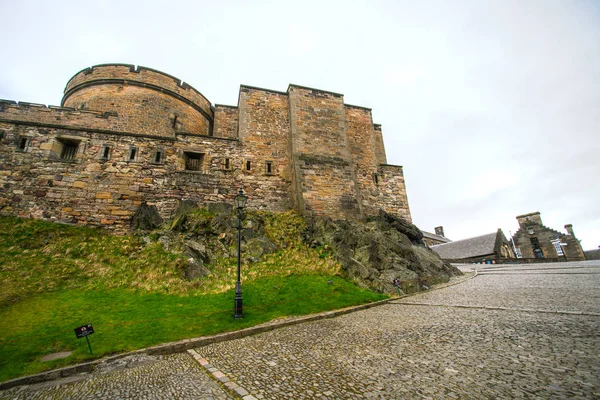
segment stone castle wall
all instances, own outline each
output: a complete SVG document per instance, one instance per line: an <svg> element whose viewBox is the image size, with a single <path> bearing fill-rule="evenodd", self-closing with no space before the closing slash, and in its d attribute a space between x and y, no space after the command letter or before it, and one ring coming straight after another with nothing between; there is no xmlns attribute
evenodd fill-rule
<svg viewBox="0 0 600 400"><path fill-rule="evenodd" d="M85 69L74 76L67 85L62 107L48 107L36 104L0 101L0 212L80 224L101 225L120 231L128 229L131 217L143 202L156 205L163 218L170 217L180 200L193 200L201 203L230 201L241 186L249 196L248 207L274 211L297 210L301 213L353 219L375 214L382 209L410 220L402 167L386 165L380 125L373 125L370 109L343 104L343 95L291 85L286 93L241 85L238 106L211 105L196 89L166 74L146 68L126 65L104 65Z"/></svg>
<svg viewBox="0 0 600 400"><path fill-rule="evenodd" d="M288 90L290 101L292 148L294 171L294 188L296 195L298 209L305 214L327 215L337 218L353 219L357 215L361 215L361 207L356 186L355 172L353 168L348 134L346 126L345 111L342 95L298 86L290 85Z"/></svg>

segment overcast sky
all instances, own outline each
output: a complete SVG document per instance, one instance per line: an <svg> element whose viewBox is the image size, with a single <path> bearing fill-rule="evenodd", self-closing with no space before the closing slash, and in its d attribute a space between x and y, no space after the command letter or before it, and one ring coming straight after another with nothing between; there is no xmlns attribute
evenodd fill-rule
<svg viewBox="0 0 600 400"><path fill-rule="evenodd" d="M457 240L502 230L508 236L519 228L515 216L540 210L545 225L561 231L566 223L571 223L585 250L600 246L600 25L600 2L593 0L568 0L326 1L116 1L68 2L0 0L3 37L0 43L0 98L59 105L66 82L81 69L101 63L128 63L150 67L177 76L203 93L212 103L236 105L240 83L283 91L292 83L345 94L345 103L373 108L374 122L382 124L388 163L403 165L413 220L421 229L432 232L434 227L443 224L447 238Z"/></svg>

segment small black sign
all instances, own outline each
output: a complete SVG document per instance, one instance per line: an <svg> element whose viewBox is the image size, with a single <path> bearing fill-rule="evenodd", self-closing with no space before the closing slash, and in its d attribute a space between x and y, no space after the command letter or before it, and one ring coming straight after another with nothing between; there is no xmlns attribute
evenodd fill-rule
<svg viewBox="0 0 600 400"><path fill-rule="evenodd" d="M94 333L94 330L92 324L87 324L74 329L77 338L82 338Z"/></svg>

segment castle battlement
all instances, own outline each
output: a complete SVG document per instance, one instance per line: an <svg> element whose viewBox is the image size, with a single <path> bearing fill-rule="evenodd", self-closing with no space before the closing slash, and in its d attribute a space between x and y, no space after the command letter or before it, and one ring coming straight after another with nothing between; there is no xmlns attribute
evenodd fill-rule
<svg viewBox="0 0 600 400"><path fill-rule="evenodd" d="M181 200L192 200L201 204L230 201L240 187L249 195L248 207L278 212L293 209L304 215L327 215L335 219L355 219L377 214L381 209L411 221L402 167L387 164L381 126L373 123L371 108L344 104L342 94L290 84L286 92L241 85L237 105L212 105L201 93L179 79L153 69L125 64L104 64L84 69L73 76L67 85L61 107L6 100L0 100L0 212L73 223L105 226L118 231L128 229L131 217L143 203L155 205L163 218L170 217Z"/></svg>
<svg viewBox="0 0 600 400"><path fill-rule="evenodd" d="M22 112L40 111L41 112L54 112L64 115L72 114L70 115L92 115L100 118L117 117L119 115L115 112L106 112L91 110L78 110L70 107L66 107L26 102L0 99L0 112L11 112L10 109L15 114Z"/></svg>
<svg viewBox="0 0 600 400"><path fill-rule="evenodd" d="M212 114L211 102L199 91L192 86L180 79L158 70L142 66L136 66L129 64L103 64L85 68L74 75L68 82L64 91L63 104L74 91L83 86L122 82L128 84L143 84L150 88L167 93L178 96L189 101L193 104L201 109L209 115Z"/></svg>
<svg viewBox="0 0 600 400"><path fill-rule="evenodd" d="M89 130L126 133L120 128L119 117L117 112L88 110L78 110L68 107L63 107L25 102L19 102L7 100L0 100L0 120L14 124L29 125L41 127L75 130L87 129Z"/></svg>

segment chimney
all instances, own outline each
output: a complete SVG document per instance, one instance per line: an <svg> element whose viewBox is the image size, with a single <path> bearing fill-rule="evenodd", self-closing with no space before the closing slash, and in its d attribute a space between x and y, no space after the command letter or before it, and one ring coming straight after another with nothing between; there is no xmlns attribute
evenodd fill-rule
<svg viewBox="0 0 600 400"><path fill-rule="evenodd" d="M522 228L531 224L531 223L535 223L541 225L543 225L541 217L540 212L534 212L528 214L520 215L516 217L518 221L520 228Z"/></svg>
<svg viewBox="0 0 600 400"><path fill-rule="evenodd" d="M566 224L564 227L569 235L575 237L575 235L573 229L572 224Z"/></svg>
<svg viewBox="0 0 600 400"><path fill-rule="evenodd" d="M443 226L439 226L434 228L435 230L435 234L439 236L445 237L444 234Z"/></svg>

